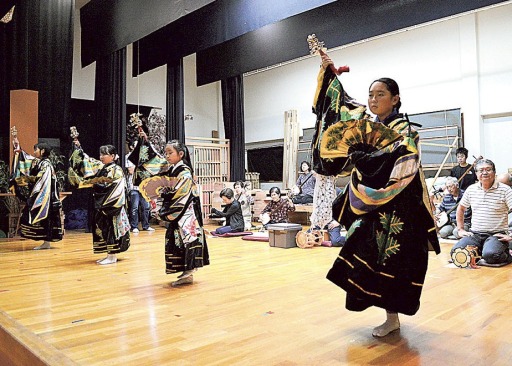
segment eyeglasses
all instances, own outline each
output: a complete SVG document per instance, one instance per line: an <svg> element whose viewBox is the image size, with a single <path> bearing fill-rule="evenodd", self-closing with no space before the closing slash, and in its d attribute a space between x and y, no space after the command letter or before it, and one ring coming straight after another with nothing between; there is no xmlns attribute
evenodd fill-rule
<svg viewBox="0 0 512 366"><path fill-rule="evenodd" d="M492 168L480 168L482 169L477 169L476 172L481 174L481 173L485 172L490 173L494 171Z"/></svg>

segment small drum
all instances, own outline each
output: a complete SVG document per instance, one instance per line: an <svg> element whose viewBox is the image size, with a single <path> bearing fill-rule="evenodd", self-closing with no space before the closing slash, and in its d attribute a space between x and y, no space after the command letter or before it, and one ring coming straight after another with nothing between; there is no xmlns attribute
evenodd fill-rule
<svg viewBox="0 0 512 366"><path fill-rule="evenodd" d="M269 223L270 219L270 215L267 213L263 213L262 215L261 213L260 220L263 225L267 225L265 224Z"/></svg>
<svg viewBox="0 0 512 366"><path fill-rule="evenodd" d="M453 262L457 267L461 268L465 268L469 267L473 268L477 268L476 263L476 258L480 258L477 247L473 246L468 246L464 248L456 248L451 256Z"/></svg>
<svg viewBox="0 0 512 366"><path fill-rule="evenodd" d="M296 185L292 187L291 190L292 195L294 196L298 195L302 193L301 187L300 187Z"/></svg>
<svg viewBox="0 0 512 366"><path fill-rule="evenodd" d="M304 249L307 248L311 248L315 246L320 246L324 238L323 232L320 230L314 230L310 232L306 231L299 231L296 235L296 242L297 246Z"/></svg>

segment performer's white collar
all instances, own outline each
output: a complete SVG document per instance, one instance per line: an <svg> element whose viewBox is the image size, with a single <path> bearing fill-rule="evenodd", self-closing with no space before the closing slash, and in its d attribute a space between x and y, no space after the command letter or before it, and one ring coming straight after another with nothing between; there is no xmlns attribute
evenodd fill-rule
<svg viewBox="0 0 512 366"><path fill-rule="evenodd" d="M181 159L178 163L174 164L172 168L172 172L178 167L185 164L183 162Z"/></svg>

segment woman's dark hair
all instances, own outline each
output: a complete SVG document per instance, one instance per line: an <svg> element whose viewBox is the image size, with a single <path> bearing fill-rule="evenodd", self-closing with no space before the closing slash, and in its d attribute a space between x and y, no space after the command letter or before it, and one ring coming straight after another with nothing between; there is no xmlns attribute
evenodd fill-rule
<svg viewBox="0 0 512 366"><path fill-rule="evenodd" d="M48 143L42 142L34 145L34 150L38 148L40 149L38 150L44 150L44 153L41 153L41 155L44 159L45 158L49 157L50 154L53 149L52 148Z"/></svg>
<svg viewBox="0 0 512 366"><path fill-rule="evenodd" d="M234 184L234 187L238 185L243 189L246 188L246 185L244 181L238 180L240 181L236 181Z"/></svg>
<svg viewBox="0 0 512 366"><path fill-rule="evenodd" d="M116 155L117 153L117 152L116 148L112 145L102 145L99 150L101 155Z"/></svg>
<svg viewBox="0 0 512 366"><path fill-rule="evenodd" d="M306 161L302 161L300 164L300 169L302 172L302 165L305 164L308 166L308 172L312 171L311 170L311 165L310 163Z"/></svg>
<svg viewBox="0 0 512 366"><path fill-rule="evenodd" d="M401 106L400 94L399 87L396 81L390 78L384 77L376 80L372 82L370 86L377 82L380 82L385 84L390 92L392 96L398 95L399 99L397 103L394 108L395 108L397 112L398 112Z"/></svg>
<svg viewBox="0 0 512 366"><path fill-rule="evenodd" d="M279 188L277 187L274 187L270 188L269 192L270 196L272 193L275 193L279 195L280 197L281 193L281 192Z"/></svg>
<svg viewBox="0 0 512 366"><path fill-rule="evenodd" d="M220 193L220 197L225 197L229 199L232 199L234 197L234 193L232 189L228 188L223 188Z"/></svg>
<svg viewBox="0 0 512 366"><path fill-rule="evenodd" d="M467 159L468 155L468 149L464 148L465 147L461 147L456 150L456 155L461 154L463 154Z"/></svg>
<svg viewBox="0 0 512 366"><path fill-rule="evenodd" d="M118 163L119 157L117 153L117 149L112 145L102 145L101 147L100 145L99 151L101 155L114 155L114 162Z"/></svg>
<svg viewBox="0 0 512 366"><path fill-rule="evenodd" d="M189 150L185 144L177 140L171 140L166 143L166 146L170 146L175 149L178 153L183 151L183 155L182 159L183 163L189 167L193 175L193 170L191 162Z"/></svg>

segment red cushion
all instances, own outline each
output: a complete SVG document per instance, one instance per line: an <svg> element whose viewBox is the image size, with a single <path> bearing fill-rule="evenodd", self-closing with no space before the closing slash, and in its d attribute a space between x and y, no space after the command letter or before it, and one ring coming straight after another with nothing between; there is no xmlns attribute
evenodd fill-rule
<svg viewBox="0 0 512 366"><path fill-rule="evenodd" d="M242 240L255 241L265 242L269 242L269 238L268 233L264 233L266 234L256 234L242 237Z"/></svg>

